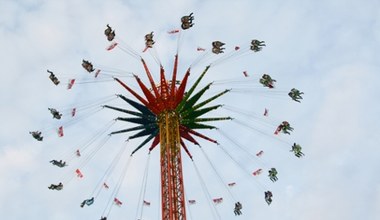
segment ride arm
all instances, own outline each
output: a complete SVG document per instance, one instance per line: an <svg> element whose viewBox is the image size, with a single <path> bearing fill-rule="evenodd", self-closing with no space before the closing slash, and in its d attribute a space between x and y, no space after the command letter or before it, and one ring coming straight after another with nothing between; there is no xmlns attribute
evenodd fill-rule
<svg viewBox="0 0 380 220"><path fill-rule="evenodd" d="M131 154L132 155L141 148L148 142L152 139L158 134L158 129L157 131L153 133L144 140Z"/></svg>
<svg viewBox="0 0 380 220"><path fill-rule="evenodd" d="M184 112L181 114L183 118L196 118L204 114L206 114L206 113L216 109L222 106L223 105L218 105L210 107L209 107L202 109L198 110L194 110L194 108L189 109L189 110Z"/></svg>
<svg viewBox="0 0 380 220"><path fill-rule="evenodd" d="M177 110L182 109L183 105L185 104L187 100L195 89L199 83L206 73L210 67L210 66L211 65L207 66L200 76L190 89L186 94L185 96L179 104L178 103Z"/></svg>
<svg viewBox="0 0 380 220"><path fill-rule="evenodd" d="M202 89L187 101L186 102L182 107L183 108L177 109L177 110L181 112L186 109L188 109L192 107L200 98L205 92L205 91L209 89L212 83L210 83Z"/></svg>
<svg viewBox="0 0 380 220"><path fill-rule="evenodd" d="M122 95L119 95L117 96L121 98L136 109L140 111L142 114L146 115L150 115L154 116L153 112L148 109L147 107L132 100Z"/></svg>
<svg viewBox="0 0 380 220"><path fill-rule="evenodd" d="M145 129L146 127L146 125L142 125L138 126L131 128L121 130L112 132L111 131L110 135L122 133L126 133L126 132L138 130Z"/></svg>
<svg viewBox="0 0 380 220"><path fill-rule="evenodd" d="M145 115L141 113L128 110L120 108L107 105L103 105L105 106L101 106L103 107L111 109L122 112L133 115L141 117L146 117Z"/></svg>

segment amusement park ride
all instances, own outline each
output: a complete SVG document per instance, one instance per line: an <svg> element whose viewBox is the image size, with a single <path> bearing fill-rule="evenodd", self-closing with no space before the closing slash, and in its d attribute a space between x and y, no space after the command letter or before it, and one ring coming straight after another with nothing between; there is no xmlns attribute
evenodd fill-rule
<svg viewBox="0 0 380 220"><path fill-rule="evenodd" d="M149 82L148 86L136 74L132 74L139 88L139 92L131 87L116 76L109 76L129 92L132 98L122 95L116 95L136 110L132 110L108 105L101 106L132 116L133 117L118 117L115 121L123 121L137 126L111 132L109 135L136 132L129 139L144 137L146 138L132 151L132 155L150 142L149 152L159 145L160 159L160 183L161 215L163 220L183 220L187 219L186 208L185 189L184 185L181 149L192 159L192 155L184 142L187 141L198 146L198 138L218 144L216 140L200 132L205 129L218 129L207 122L234 120L230 117L203 117L208 113L212 112L222 107L221 104L208 107L209 103L230 92L230 89L226 89L206 99L200 100L213 83L210 83L199 89L200 83L209 70L218 62L247 53L255 53L261 51L266 42L254 39L246 49L236 46L232 52L224 54L224 43L219 41L212 42L210 51L200 47L196 50L215 56L221 56L220 60L208 64L192 85L189 85L189 77L192 71L191 65L187 70L182 78L178 78L178 50L175 56L172 75L167 79L164 68L160 63L159 84L155 81L144 59L135 51L128 47L123 47L123 43L116 38L115 31L108 24L104 33L107 39L111 43L107 50L113 50L117 48L126 49L129 54L141 62ZM173 35L186 31L192 27L194 18L192 13L181 18L181 29L177 29L167 32ZM106 71L99 68L95 68L91 62L83 59L82 66L87 72L92 73L96 77ZM275 81L266 73L258 80L262 87L266 87L273 90ZM283 122L275 128L274 136L280 133L289 134L293 129L287 121ZM145 52L152 49L155 43L153 32L145 35ZM303 93L293 88L287 95L295 101L300 102ZM296 157L303 157L300 144L294 143L291 149ZM59 111L53 108L48 108L55 119L60 120L63 116ZM43 141L43 132L39 131L30 132L36 140ZM277 181L277 170L273 167L269 172L269 176L272 181ZM61 191L66 184L61 182L56 185L52 184L49 189ZM57 86L60 82L52 71L48 70L52 82ZM266 202L270 204L272 200L272 192L268 191L264 193ZM235 215L240 215L242 207L239 201L234 208ZM67 166L66 162L53 160L52 164L61 167ZM90 205L95 201L93 196L90 200L85 200L81 206ZM75 83L75 79L70 79L67 88L71 89ZM70 109L71 118L75 116L77 108ZM59 136L63 136L63 127L59 127L58 132ZM263 155L263 150L256 154L257 158ZM254 172L255 176L261 174L261 169ZM76 175L81 175L81 171L76 168ZM248 73L244 70L243 77L248 77ZM109 216L102 216L101 220L106 220ZM75 155L80 156L80 151L76 150ZM268 114L269 110L265 109L264 116Z"/></svg>

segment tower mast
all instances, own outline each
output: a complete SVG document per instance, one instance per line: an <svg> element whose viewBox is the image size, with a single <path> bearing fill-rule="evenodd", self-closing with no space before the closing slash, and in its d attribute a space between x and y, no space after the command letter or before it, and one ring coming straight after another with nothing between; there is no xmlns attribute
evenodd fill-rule
<svg viewBox="0 0 380 220"><path fill-rule="evenodd" d="M160 152L161 174L161 194L162 220L186 220L183 177L180 145L179 122L179 115L173 110L166 110L161 113L158 118L158 121L160 133Z"/></svg>

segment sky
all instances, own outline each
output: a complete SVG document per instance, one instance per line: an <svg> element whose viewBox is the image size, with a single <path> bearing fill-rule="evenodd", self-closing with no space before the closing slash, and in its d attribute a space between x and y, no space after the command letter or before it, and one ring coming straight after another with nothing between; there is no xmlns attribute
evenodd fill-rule
<svg viewBox="0 0 380 220"><path fill-rule="evenodd" d="M54 131L67 117L66 111L62 122L52 119L47 108L67 109L118 94L130 95L112 80L98 83L80 65L83 59L91 60L96 68L122 70L124 74L122 80L133 88L139 88L128 73L133 72L147 82L140 62L118 48L111 51L104 50L109 44L103 33L107 23L116 30L117 40L130 46L145 58L155 78L158 73L158 66L149 52L144 53L144 35L154 30L156 44L154 49L168 74L172 71L178 36L168 35L167 31L179 28L181 16L194 12L194 27L181 34L179 73L180 78L201 52L196 51L197 46L209 49L212 41L219 40L226 43L226 51L233 51L234 45L248 45L251 39L265 40L266 47L258 53L250 53L213 66L202 82L203 86L212 81L225 80L206 93L209 97L229 87L243 92L232 92L215 101L249 113L249 117L224 108L214 114L221 116L231 115L237 120L216 123L217 129L205 133L221 142L220 146L199 139L202 149L188 143L194 162L183 153L185 193L186 199L197 199L196 205L187 205L188 219L242 219L293 220L380 219L380 183L379 170L380 142L378 118L380 106L376 100L380 97L379 81L380 21L380 2L375 0L269 1L246 0L226 1L176 1L172 0L142 1L111 0L107 1L92 1L0 0L0 58L2 63L0 94L1 106L0 125L0 211L2 218L11 220L26 219L98 219L107 209L107 203L113 199L112 192L132 151L142 140L125 141L129 135L114 136L94 155L75 159L70 153L78 147L85 147L89 137L97 136L97 132L121 114L110 110L103 110L86 118L76 120L64 126L65 136L59 139ZM108 219L160 219L158 148L151 153L148 160L147 147L134 154L117 197L124 202L121 207L112 206ZM97 185L124 146L127 152L107 180L111 187L101 192L93 205L80 209L79 204L94 193ZM248 173L260 167L266 168L277 167L279 180L273 184L267 177L267 171L257 178ZM282 120L288 120L295 129L291 135L274 136L272 132ZM273 91L261 87L258 80L265 72L278 81ZM286 95L291 88L297 88L305 93L301 103L292 102ZM190 80L191 84L215 56L194 66ZM301 144L306 157L296 158L289 151L293 141ZM50 160L60 158L70 161L69 166L61 169L50 164ZM61 80L61 86L54 86L48 78L47 69L54 71ZM242 201L243 215L235 217L232 212L234 201ZM44 130L44 141L38 142L32 138L28 131ZM48 185L61 181L67 183L62 191L47 190ZM273 202L269 207L264 200L265 190L274 192ZM84 174L84 179L75 178L73 171L80 166ZM125 128L128 124L117 121L111 131ZM77 83L68 91L65 82L74 77ZM141 191L150 202L152 206L142 206ZM223 203L215 206L209 199L223 197ZM109 102L116 106L128 106L117 98ZM265 150L261 159L250 155L260 150ZM269 118L262 117L263 108L269 108ZM229 188L225 183L236 182L236 186ZM201 179L197 175L195 166L199 168ZM242 71L247 71L250 77L244 77ZM146 174L146 188L143 180ZM97 147L90 144L89 149Z"/></svg>

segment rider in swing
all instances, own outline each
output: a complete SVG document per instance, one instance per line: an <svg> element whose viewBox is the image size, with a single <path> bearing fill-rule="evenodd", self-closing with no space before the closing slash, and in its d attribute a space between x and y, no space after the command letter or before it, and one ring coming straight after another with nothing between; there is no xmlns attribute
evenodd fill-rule
<svg viewBox="0 0 380 220"><path fill-rule="evenodd" d="M194 19L193 13L191 13L187 16L183 16L181 19L181 28L184 30L188 29L194 25L194 23L192 23Z"/></svg>
<svg viewBox="0 0 380 220"><path fill-rule="evenodd" d="M240 202L236 202L235 205L234 211L235 217L237 215L241 215L242 214L241 210L242 208L242 204Z"/></svg>
<svg viewBox="0 0 380 220"><path fill-rule="evenodd" d="M53 116L53 118L55 118L59 120L60 118L61 120L62 114L58 113L60 112L53 108L48 108L48 109L51 113Z"/></svg>
<svg viewBox="0 0 380 220"><path fill-rule="evenodd" d="M50 163L52 163L52 164L57 166L61 168L66 166L66 162L61 161L63 160L56 161L58 160L51 160Z"/></svg>
<svg viewBox="0 0 380 220"><path fill-rule="evenodd" d="M82 67L87 71L90 73L96 70L93 68L93 64L92 63L88 61L83 59L82 62Z"/></svg>
<svg viewBox="0 0 380 220"><path fill-rule="evenodd" d="M56 77L52 71L48 70L46 71L51 74L50 75L49 77L52 82L56 85L58 85L60 82L57 77Z"/></svg>
<svg viewBox="0 0 380 220"><path fill-rule="evenodd" d="M31 131L33 132L29 132L33 137L34 138L39 141L43 141L43 136L40 134L43 134L39 131Z"/></svg>
<svg viewBox="0 0 380 220"><path fill-rule="evenodd" d="M283 121L277 128L276 132L274 133L277 134L280 132L282 132L282 133L290 135L290 132L288 131L293 131L294 129L294 128L290 126L289 122L285 121Z"/></svg>
<svg viewBox="0 0 380 220"><path fill-rule="evenodd" d="M251 45L250 49L254 51L254 52L258 52L261 51L263 46L267 46L265 45L265 41L260 41L255 39L251 41Z"/></svg>
<svg viewBox="0 0 380 220"><path fill-rule="evenodd" d="M266 191L265 194L265 200L269 206L271 204L273 195L271 191Z"/></svg>
<svg viewBox="0 0 380 220"><path fill-rule="evenodd" d="M57 185L53 184L51 184L48 188L52 190L55 190L59 191L63 189L63 184L61 182Z"/></svg>
<svg viewBox="0 0 380 220"><path fill-rule="evenodd" d="M85 199L80 205L81 209L82 208L86 205L89 206L93 204L94 202L94 197L90 198L92 199Z"/></svg>
<svg viewBox="0 0 380 220"><path fill-rule="evenodd" d="M145 35L145 42L146 48L152 48L155 43L155 41L153 39L153 31L150 33Z"/></svg>
<svg viewBox="0 0 380 220"><path fill-rule="evenodd" d="M224 53L224 51L222 51L226 48L221 47L225 45L226 44L220 41L215 41L213 42L212 43L212 52L216 54Z"/></svg>
<svg viewBox="0 0 380 220"><path fill-rule="evenodd" d="M294 152L294 155L299 158L305 155L304 154L302 151L302 147L298 144L294 143L292 146L292 150L289 152Z"/></svg>
<svg viewBox="0 0 380 220"><path fill-rule="evenodd" d="M274 182L278 180L277 175L278 173L276 169L274 168L272 168L268 171L269 175L268 175L271 181Z"/></svg>
<svg viewBox="0 0 380 220"><path fill-rule="evenodd" d="M298 89L292 88L290 92L288 94L292 99L293 100L300 103L300 99L303 99L301 95L305 93L299 91Z"/></svg>
<svg viewBox="0 0 380 220"><path fill-rule="evenodd" d="M104 32L104 33L106 36L108 41L112 41L114 39L115 35L116 35L114 30L112 30L112 29L107 23L107 27Z"/></svg>
<svg viewBox="0 0 380 220"><path fill-rule="evenodd" d="M259 81L264 87L273 88L274 88L274 82L276 82L276 80L272 79L270 75L266 74L263 74L261 79Z"/></svg>

